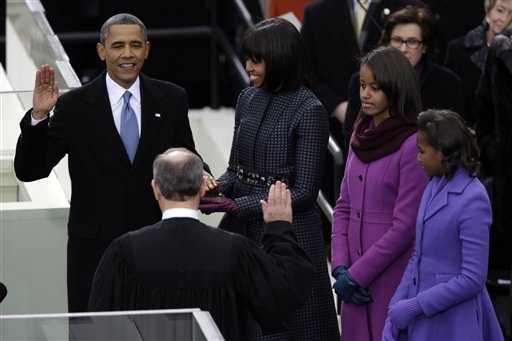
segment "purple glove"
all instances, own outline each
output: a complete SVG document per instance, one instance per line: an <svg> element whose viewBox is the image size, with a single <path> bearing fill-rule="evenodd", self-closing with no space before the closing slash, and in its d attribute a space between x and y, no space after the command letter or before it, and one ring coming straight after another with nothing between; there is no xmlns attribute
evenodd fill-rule
<svg viewBox="0 0 512 341"><path fill-rule="evenodd" d="M393 326L400 330L405 329L411 320L422 313L423 315L423 311L420 305L417 297L413 298L400 300L395 304L388 309L388 317L389 321L393 324Z"/></svg>
<svg viewBox="0 0 512 341"><path fill-rule="evenodd" d="M205 214L209 214L215 212L226 212L228 213L236 211L236 205L235 201L226 197L220 196L206 196L201 199L199 206L200 211Z"/></svg>
<svg viewBox="0 0 512 341"><path fill-rule="evenodd" d="M382 340L383 341L395 341L399 338L398 337L399 330L391 323L389 319L386 319L385 324L383 329Z"/></svg>

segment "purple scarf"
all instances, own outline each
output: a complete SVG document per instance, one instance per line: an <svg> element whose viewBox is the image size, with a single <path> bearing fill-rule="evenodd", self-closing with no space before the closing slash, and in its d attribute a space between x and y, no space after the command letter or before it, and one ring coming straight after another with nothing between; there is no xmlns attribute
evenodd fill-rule
<svg viewBox="0 0 512 341"><path fill-rule="evenodd" d="M352 149L358 158L365 163L370 163L390 154L398 150L406 139L417 131L417 127L416 120L407 119L400 117L391 117L385 120L375 128L369 128L373 118L369 116L363 116L356 124L354 131L354 136L351 142Z"/></svg>

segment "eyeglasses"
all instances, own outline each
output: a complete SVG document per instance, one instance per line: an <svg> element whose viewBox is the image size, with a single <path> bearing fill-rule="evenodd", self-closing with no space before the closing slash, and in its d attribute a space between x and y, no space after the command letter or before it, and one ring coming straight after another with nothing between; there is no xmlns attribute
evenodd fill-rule
<svg viewBox="0 0 512 341"><path fill-rule="evenodd" d="M404 43L406 44L407 48L413 49L417 49L422 43L422 41L415 39L402 40L401 38L396 37L392 37L390 40L390 45L395 48L401 48Z"/></svg>

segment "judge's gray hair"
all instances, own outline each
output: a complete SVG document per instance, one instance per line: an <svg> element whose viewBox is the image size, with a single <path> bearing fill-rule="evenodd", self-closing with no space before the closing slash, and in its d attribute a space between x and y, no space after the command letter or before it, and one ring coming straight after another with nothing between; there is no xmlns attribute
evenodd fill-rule
<svg viewBox="0 0 512 341"><path fill-rule="evenodd" d="M162 154L158 155L153 164L153 177L159 187L162 194L166 199L174 201L184 201L189 199L198 194L201 188L203 180L203 163L200 157L185 148L171 148Z"/></svg>

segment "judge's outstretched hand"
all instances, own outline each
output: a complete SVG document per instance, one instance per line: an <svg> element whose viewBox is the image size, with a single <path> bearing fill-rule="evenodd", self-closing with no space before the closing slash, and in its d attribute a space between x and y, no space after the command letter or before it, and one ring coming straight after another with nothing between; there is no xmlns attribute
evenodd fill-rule
<svg viewBox="0 0 512 341"><path fill-rule="evenodd" d="M285 221L292 222L292 203L290 190L286 188L286 184L283 183L278 180L275 184L270 186L269 191L268 197L267 201L261 200L260 202L262 207L263 213L263 218L266 223L269 223L275 221Z"/></svg>
<svg viewBox="0 0 512 341"><path fill-rule="evenodd" d="M39 120L44 119L56 104L58 97L58 88L54 73L54 69L47 64L44 64L36 73L35 86L33 96L33 101L32 118Z"/></svg>

